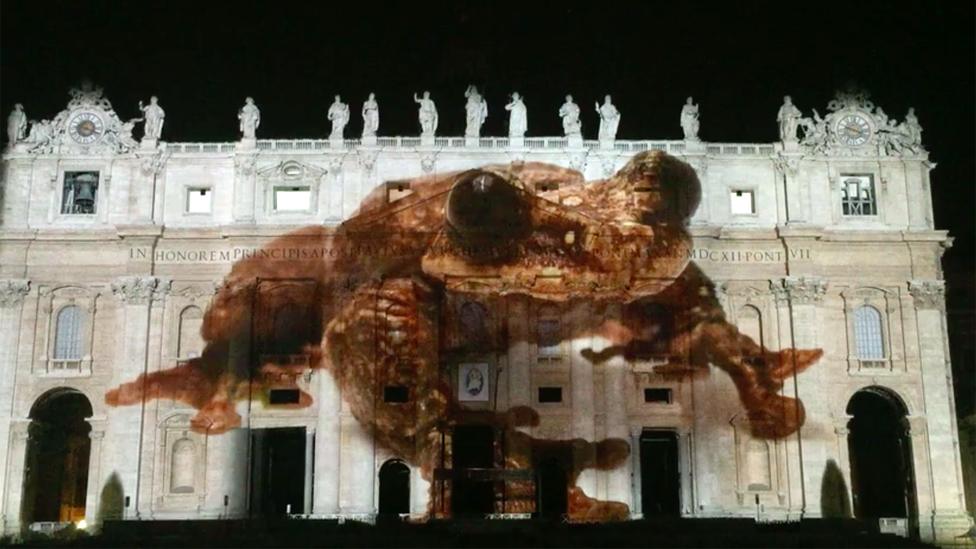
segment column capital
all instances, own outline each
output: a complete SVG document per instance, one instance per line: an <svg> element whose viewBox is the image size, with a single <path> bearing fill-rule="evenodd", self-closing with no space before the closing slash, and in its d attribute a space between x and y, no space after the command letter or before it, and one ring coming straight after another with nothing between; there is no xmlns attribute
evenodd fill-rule
<svg viewBox="0 0 976 549"><path fill-rule="evenodd" d="M125 276L115 279L111 284L112 291L119 299L128 304L147 304L152 300L161 300L168 294L171 284L170 280L152 276Z"/></svg>
<svg viewBox="0 0 976 549"><path fill-rule="evenodd" d="M804 277L787 277L777 281L771 281L770 288L778 300L785 300L790 301L795 304L819 304L822 300L827 291L828 283L824 278L803 276Z"/></svg>
<svg viewBox="0 0 976 549"><path fill-rule="evenodd" d="M30 280L24 279L0 279L0 307L16 307L22 303L30 288Z"/></svg>
<svg viewBox="0 0 976 549"><path fill-rule="evenodd" d="M916 309L930 309L945 310L945 282L942 280L910 280L908 284L909 291L914 299Z"/></svg>
<svg viewBox="0 0 976 549"><path fill-rule="evenodd" d="M777 172L782 175L787 175L791 177L795 176L798 170L800 162L802 158L802 154L791 154L780 151L773 159L774 167Z"/></svg>

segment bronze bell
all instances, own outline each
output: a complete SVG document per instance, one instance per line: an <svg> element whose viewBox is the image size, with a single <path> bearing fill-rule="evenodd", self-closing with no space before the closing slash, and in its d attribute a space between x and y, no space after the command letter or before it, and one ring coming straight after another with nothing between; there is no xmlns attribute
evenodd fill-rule
<svg viewBox="0 0 976 549"><path fill-rule="evenodd" d="M95 183L89 178L78 178L77 191L74 201L74 205L76 213L92 213L94 210L95 188Z"/></svg>

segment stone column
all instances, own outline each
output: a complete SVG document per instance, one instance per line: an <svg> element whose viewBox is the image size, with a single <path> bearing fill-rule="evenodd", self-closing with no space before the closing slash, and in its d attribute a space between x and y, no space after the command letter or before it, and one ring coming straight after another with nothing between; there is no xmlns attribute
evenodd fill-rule
<svg viewBox="0 0 976 549"><path fill-rule="evenodd" d="M947 349L948 341L945 321L944 280L914 280L909 282L909 290L915 302L917 328L921 366L922 389L924 397L929 457L931 472L933 500L932 526L936 541L948 542L967 531L972 521L965 511L958 434L956 428L954 398L952 388L952 377ZM925 472L916 470L916 476ZM921 448L912 448L917 453Z"/></svg>
<svg viewBox="0 0 976 549"><path fill-rule="evenodd" d="M644 428L640 426L635 426L630 429L631 459L632 478L631 483L632 502L631 511L631 517L636 519L643 517L642 491L642 471L640 465L640 439Z"/></svg>
<svg viewBox="0 0 976 549"><path fill-rule="evenodd" d="M154 300L161 300L168 291L170 282L153 276L123 276L112 282L112 291L120 300L121 312L118 316L119 347L113 367L111 386L134 381L148 370L150 315ZM139 518L142 511L149 511L151 502L145 502L145 509L141 509L138 495L139 481L138 476L141 470L142 419L145 408L144 403L108 408L106 431L106 443L114 450L106 455L101 478L94 479L100 486L107 482L111 475L116 474L122 486L123 497L130 496L130 506L124 511L126 518Z"/></svg>
<svg viewBox="0 0 976 549"><path fill-rule="evenodd" d="M532 406L531 383L531 359L530 346L528 342L531 328L527 300L519 295L506 298L508 318L508 361L507 383L509 407L524 406Z"/></svg>
<svg viewBox="0 0 976 549"><path fill-rule="evenodd" d="M20 532L21 526L21 513L24 492L23 487L29 439L29 420L19 420L11 423L8 436L9 441L5 472L6 482L6 488L0 496L0 500L4 501L2 532L15 534Z"/></svg>
<svg viewBox="0 0 976 549"><path fill-rule="evenodd" d="M0 280L0 460L9 459L8 454L10 447L10 423L14 415L13 407L17 360L23 301L30 288L30 281L22 279ZM20 490L19 486L10 485L6 482L8 473L5 469L0 469L0 495L13 490ZM7 513L5 498L0 498L0 517L5 517Z"/></svg>
<svg viewBox="0 0 976 549"><path fill-rule="evenodd" d="M829 417L829 396L823 389L826 385L826 372L823 366L814 365L796 377L796 396L784 390L785 395L800 398L806 411L806 421L798 432L799 448L802 465L803 516L816 518L821 516L820 491L825 465L829 455L827 444L834 426L826 423ZM780 340L781 348L813 349L819 347L817 327L818 321L817 308L827 291L827 281L814 277L788 277L783 279L780 294L786 297L788 316L792 331L792 339Z"/></svg>
<svg viewBox="0 0 976 549"><path fill-rule="evenodd" d="M633 386L627 382L631 378L629 365L623 356L618 355L603 363L604 383L605 436L630 442L631 435L628 408L629 397L633 392ZM607 500L622 502L633 508L632 490L631 486L633 470L632 461L628 459L615 469L607 471ZM605 340L599 340L600 348L593 347L593 351L598 353L610 343ZM621 318L619 307L613 307L611 313L612 317ZM638 448L631 445L631 453L636 452Z"/></svg>
<svg viewBox="0 0 976 549"><path fill-rule="evenodd" d="M592 338L579 337L572 340L570 356L571 383L572 433L573 437L592 442L596 440L595 426L594 375L592 362L581 353L593 347ZM584 469L578 477L577 485L588 496L597 497L597 477L595 469ZM582 319L590 316L593 311L590 305L582 304L563 315L568 325L583 325ZM565 331L565 326L560 325Z"/></svg>
<svg viewBox="0 0 976 549"><path fill-rule="evenodd" d="M306 428L304 475L303 510L303 514L307 515L312 513L313 478L314 465L313 460L314 452L315 432L315 428Z"/></svg>
<svg viewBox="0 0 976 549"><path fill-rule="evenodd" d="M318 515L339 513L340 443L340 419L341 397L339 388L330 372L321 370L316 373L318 380L318 413L315 438L314 490L312 512Z"/></svg>

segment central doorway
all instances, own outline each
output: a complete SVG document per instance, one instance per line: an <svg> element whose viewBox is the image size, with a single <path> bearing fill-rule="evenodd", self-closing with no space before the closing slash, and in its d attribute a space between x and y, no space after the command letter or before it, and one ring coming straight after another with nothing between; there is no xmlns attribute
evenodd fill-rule
<svg viewBox="0 0 976 549"><path fill-rule="evenodd" d="M911 531L915 532L917 525L917 513L911 441L908 430L907 410L898 397L882 387L869 387L854 394L848 404L846 411L851 416L848 439L854 512L857 518L873 521L883 517L894 518L908 518Z"/></svg>
<svg viewBox="0 0 976 549"><path fill-rule="evenodd" d="M680 481L678 465L678 451L677 434L672 431L645 430L640 437L640 462L642 511L644 517L680 516Z"/></svg>
<svg viewBox="0 0 976 549"><path fill-rule="evenodd" d="M494 468L494 430L488 425L460 425L455 427L452 439L452 466L454 477L451 499L452 515L483 514L494 512L494 486L489 477L490 470Z"/></svg>
<svg viewBox="0 0 976 549"><path fill-rule="evenodd" d="M567 512L568 506L568 481L566 469L558 458L550 457L539 461L536 465L537 512L538 516L546 518L559 518Z"/></svg>
<svg viewBox="0 0 976 549"><path fill-rule="evenodd" d="M305 428L283 428L255 429L251 431L251 463L250 512L252 516L279 516L288 513L297 514L304 513L305 441L306 443Z"/></svg>

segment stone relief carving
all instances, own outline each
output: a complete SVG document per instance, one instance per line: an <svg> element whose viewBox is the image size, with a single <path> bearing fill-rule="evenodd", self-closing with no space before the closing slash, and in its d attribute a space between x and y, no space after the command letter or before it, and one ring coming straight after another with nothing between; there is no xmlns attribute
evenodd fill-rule
<svg viewBox="0 0 976 549"><path fill-rule="evenodd" d="M378 151L365 151L361 150L357 152L357 161L365 172L370 173L374 170L376 161L378 156Z"/></svg>
<svg viewBox="0 0 976 549"><path fill-rule="evenodd" d="M143 157L140 166L142 173L148 176L157 175L160 173L171 155L172 154L161 149L159 149L154 153Z"/></svg>
<svg viewBox="0 0 976 549"><path fill-rule="evenodd" d="M258 178L263 180L284 181L318 181L327 174L327 170L318 166L308 163L295 160L286 160L276 164L260 168L256 171Z"/></svg>
<svg viewBox="0 0 976 549"><path fill-rule="evenodd" d="M945 306L945 282L941 280L913 280L908 282L909 291L914 299L915 305L917 309L935 309L944 310Z"/></svg>
<svg viewBox="0 0 976 549"><path fill-rule="evenodd" d="M798 156L789 156L781 154L778 154L773 160L775 170L782 175L795 176L798 170L802 157Z"/></svg>
<svg viewBox="0 0 976 549"><path fill-rule="evenodd" d="M135 140L131 138L131 132L137 119L130 120L127 126L119 117L108 100L103 95L103 89L86 81L78 88L74 88L69 91L70 99L65 109L58 113L54 118L31 121L31 126L26 138L22 140L28 152L35 154L47 154L55 152L105 153L113 154L130 152L135 146ZM8 135L11 121L8 117ZM19 119L14 126L21 127Z"/></svg>
<svg viewBox="0 0 976 549"><path fill-rule="evenodd" d="M236 171L242 175L247 176L254 173L258 156L257 154L244 154L235 156L234 162Z"/></svg>
<svg viewBox="0 0 976 549"><path fill-rule="evenodd" d="M4 279L0 281L0 307L14 307L22 303L30 288L30 281L26 279Z"/></svg>
<svg viewBox="0 0 976 549"><path fill-rule="evenodd" d="M421 168L424 173L430 173L434 170L436 163L438 152L429 152L431 153L424 154L421 158Z"/></svg>
<svg viewBox="0 0 976 549"><path fill-rule="evenodd" d="M333 102L328 110L327 117L332 124L330 139L337 140L342 140L344 129L350 119L350 110L348 104L342 102L340 95L335 95Z"/></svg>
<svg viewBox="0 0 976 549"><path fill-rule="evenodd" d="M128 304L145 304L152 300L160 300L168 293L171 285L171 280L150 276L124 276L118 278L111 283L111 288L113 292L119 299Z"/></svg>
<svg viewBox="0 0 976 549"><path fill-rule="evenodd" d="M826 280L815 277L787 277L778 282L772 280L770 284L770 289L779 300L789 300L796 304L816 304L820 303L827 290L828 284Z"/></svg>
<svg viewBox="0 0 976 549"><path fill-rule="evenodd" d="M868 93L861 91L846 91L837 93L834 99L827 104L828 114L822 118L814 108L812 117L799 118L799 124L803 131L802 145L817 154L844 155L850 156L860 154L901 155L926 153L921 143L922 129L913 109L909 109L904 121L899 123L889 118L883 110L868 99Z"/></svg>

